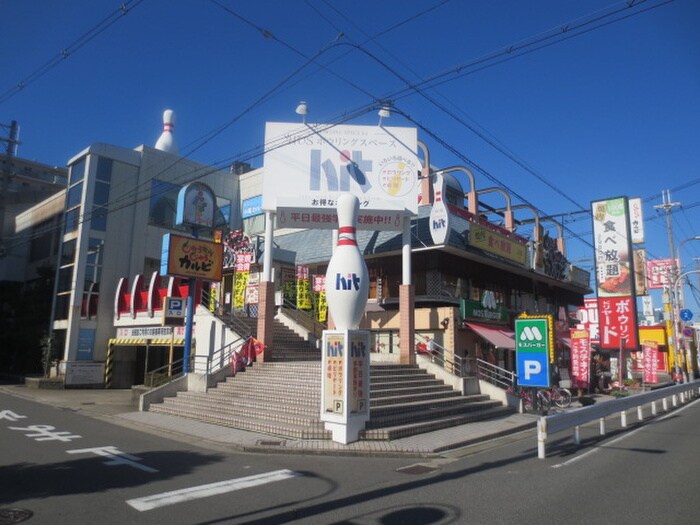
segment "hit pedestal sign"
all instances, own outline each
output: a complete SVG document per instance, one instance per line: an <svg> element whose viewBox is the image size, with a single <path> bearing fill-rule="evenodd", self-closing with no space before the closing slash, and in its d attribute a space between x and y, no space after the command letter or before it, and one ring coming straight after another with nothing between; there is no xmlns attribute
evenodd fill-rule
<svg viewBox="0 0 700 525"><path fill-rule="evenodd" d="M326 292L328 308L337 329L323 331L322 366L321 418L326 424L326 428L332 431L334 441L346 444L357 440L360 432L369 418L369 395L370 391L369 374L370 365L369 348L369 331L357 330L367 302L369 285L367 268L356 242L356 231L359 202L355 195L343 194L338 198L337 211L339 225L337 246L329 264L326 276Z"/></svg>

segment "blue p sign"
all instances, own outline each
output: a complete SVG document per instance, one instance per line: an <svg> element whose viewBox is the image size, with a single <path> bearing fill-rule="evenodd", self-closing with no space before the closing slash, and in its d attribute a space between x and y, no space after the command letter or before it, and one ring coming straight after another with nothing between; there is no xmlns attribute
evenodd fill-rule
<svg viewBox="0 0 700 525"><path fill-rule="evenodd" d="M517 319L515 323L517 381L519 386L546 387L550 386L549 367L549 328L547 319L538 318L534 319Z"/></svg>

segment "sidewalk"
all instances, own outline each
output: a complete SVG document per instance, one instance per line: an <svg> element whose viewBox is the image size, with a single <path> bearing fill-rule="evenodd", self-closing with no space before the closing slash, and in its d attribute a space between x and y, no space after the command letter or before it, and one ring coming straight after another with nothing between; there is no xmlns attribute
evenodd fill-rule
<svg viewBox="0 0 700 525"><path fill-rule="evenodd" d="M513 414L506 417L476 422L390 441L361 441L345 445L326 440L305 440L291 439L209 424L175 416L146 412L137 412L132 402L132 390L54 390L29 388L24 385L2 385L0 389L3 393L71 411L134 429L216 448L251 452L398 457L435 457L446 451L485 442L495 438L527 430L534 430L537 416L533 414ZM592 395L597 402L602 402L611 396ZM570 409L581 407L576 400Z"/></svg>

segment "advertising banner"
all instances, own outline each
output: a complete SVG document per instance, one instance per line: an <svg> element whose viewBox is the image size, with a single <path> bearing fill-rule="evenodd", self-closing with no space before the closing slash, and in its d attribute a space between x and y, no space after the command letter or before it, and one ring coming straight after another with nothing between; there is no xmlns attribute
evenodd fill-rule
<svg viewBox="0 0 700 525"><path fill-rule="evenodd" d="M593 225L600 334L600 347L607 349L619 349L621 344L626 349L637 350L637 322L634 277L634 269L629 230L629 217L626 197L620 197L601 201L592 202Z"/></svg>
<svg viewBox="0 0 700 525"><path fill-rule="evenodd" d="M307 310L312 308L311 297L310 290L311 292L309 267L304 265L297 265L296 268L297 290L297 308Z"/></svg>
<svg viewBox="0 0 700 525"><path fill-rule="evenodd" d="M549 356L552 336L550 328L551 318L521 318L515 320L515 340L517 375L518 386L545 387L550 387Z"/></svg>
<svg viewBox="0 0 700 525"><path fill-rule="evenodd" d="M631 229L631 240L633 244L640 244L644 243L645 239L643 217L642 202L642 198L631 198L629 201L630 223Z"/></svg>
<svg viewBox="0 0 700 525"><path fill-rule="evenodd" d="M586 330L573 329L570 331L571 349L571 363L572 385L575 388L588 388L589 384L591 355L591 350L589 332Z"/></svg>
<svg viewBox="0 0 700 525"><path fill-rule="evenodd" d="M606 297L598 299L598 305L600 324L600 338L599 343L601 348L610 349L619 349L622 342L624 342L623 348L631 350L637 350L637 336L636 307L634 297L631 296L627 297Z"/></svg>
<svg viewBox="0 0 700 525"><path fill-rule="evenodd" d="M658 344L654 341L645 340L643 343L643 381L646 383L658 383Z"/></svg>
<svg viewBox="0 0 700 525"><path fill-rule="evenodd" d="M647 295L646 259L646 249L633 249L634 264L633 264L635 280L635 289L636 295Z"/></svg>
<svg viewBox="0 0 700 525"><path fill-rule="evenodd" d="M508 237L482 225L474 223L470 225L469 240L469 245L518 263L524 266L527 264L528 256L527 246L517 240Z"/></svg>
<svg viewBox="0 0 700 525"><path fill-rule="evenodd" d="M407 210L413 214L417 213L419 187L418 174L420 167L417 156L417 128L346 125L334 125L267 122L265 132L265 146L263 190L263 209L273 211L280 207L288 207L321 211L335 210L337 197L343 192L352 193L360 199L360 210ZM364 228L360 222L358 229Z"/></svg>
<svg viewBox="0 0 700 525"><path fill-rule="evenodd" d="M671 277L674 267L674 259L670 258L665 259L648 259L646 262L647 288L650 289L662 289L667 286L671 286Z"/></svg>
<svg viewBox="0 0 700 525"><path fill-rule="evenodd" d="M597 298L584 298L584 306L577 309L576 316L579 322L581 328L589 332L589 335L591 344L599 344L599 330L598 307L598 303Z"/></svg>

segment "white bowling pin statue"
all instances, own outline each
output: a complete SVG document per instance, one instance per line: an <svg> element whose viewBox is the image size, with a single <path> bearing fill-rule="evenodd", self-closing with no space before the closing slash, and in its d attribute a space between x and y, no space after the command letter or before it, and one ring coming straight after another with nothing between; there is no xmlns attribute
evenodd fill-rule
<svg viewBox="0 0 700 525"><path fill-rule="evenodd" d="M439 245L444 244L449 237L450 227L450 219L448 211L444 201L445 187L444 177L440 173L433 175L434 179L433 187L434 191L434 200L429 218L429 228L432 239L435 245Z"/></svg>
<svg viewBox="0 0 700 525"><path fill-rule="evenodd" d="M357 245L356 238L356 229L359 206L359 201L356 196L345 193L338 198L337 211L339 225L337 246L328 266L325 283L327 304L334 323L337 330L346 330L357 329L362 318L368 298L369 282L367 267Z"/></svg>
<svg viewBox="0 0 700 525"><path fill-rule="evenodd" d="M173 110L168 109L163 112L163 131L155 145L155 149L172 153L177 153L177 147L174 139L173 132L175 121L175 115Z"/></svg>

